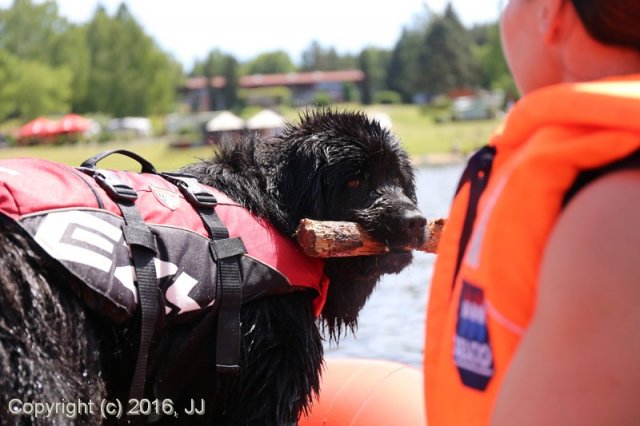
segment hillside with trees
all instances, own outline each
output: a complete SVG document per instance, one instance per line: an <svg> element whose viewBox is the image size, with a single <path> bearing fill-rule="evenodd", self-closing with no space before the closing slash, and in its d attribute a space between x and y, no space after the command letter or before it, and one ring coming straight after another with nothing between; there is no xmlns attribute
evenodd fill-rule
<svg viewBox="0 0 640 426"><path fill-rule="evenodd" d="M186 70L150 36L144 30L123 3L111 17L102 6L97 8L89 22L79 24L71 23L61 16L54 0L37 4L32 0L15 0L10 7L0 10L0 121L13 118L25 121L41 115L62 114L67 112L101 114L114 117L162 115L176 110L177 88L189 77L223 77L226 83L222 90L226 105L239 105L239 79L244 75L259 74L360 69L365 75L361 88L361 104L425 102L456 89L501 89L515 96L515 89L502 56L497 23L464 28L451 4L442 15L426 13L405 28L391 50L368 46L359 52L341 53L333 46L324 46L318 41L313 41L299 58L292 58L284 51L275 49L243 62L223 50L225 46L212 46L210 53Z"/></svg>

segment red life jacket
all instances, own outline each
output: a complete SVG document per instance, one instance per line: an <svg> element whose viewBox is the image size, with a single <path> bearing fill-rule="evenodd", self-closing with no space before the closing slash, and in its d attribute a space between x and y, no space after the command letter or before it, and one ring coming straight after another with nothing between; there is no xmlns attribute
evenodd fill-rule
<svg viewBox="0 0 640 426"><path fill-rule="evenodd" d="M41 159L26 158L0 161L0 225L22 233L53 262L60 265L82 284L82 288L75 288L91 307L119 322L132 317L138 305L134 268L130 251L123 239L123 215L119 206L96 180L79 169ZM175 184L158 174L112 171L112 175L136 191L135 206L156 240L158 253L154 260L156 274L163 296L165 318L172 319L212 306L216 299L216 263L209 250L210 237L201 217ZM324 261L305 256L295 242L280 233L266 221L255 216L219 191L202 185L218 199L214 210L232 237L240 237L247 251L240 259L243 302L267 295L310 289L315 290L314 310L318 316L326 299L328 280L323 273Z"/></svg>

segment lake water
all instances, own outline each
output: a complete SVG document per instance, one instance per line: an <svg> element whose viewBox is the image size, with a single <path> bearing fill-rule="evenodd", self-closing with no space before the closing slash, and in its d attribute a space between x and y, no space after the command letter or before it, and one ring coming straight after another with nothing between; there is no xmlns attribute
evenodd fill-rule
<svg viewBox="0 0 640 426"><path fill-rule="evenodd" d="M425 312L430 279L432 275L435 255L415 251L413 264L399 274L384 276L360 314L359 326L355 336L350 334L340 340L339 345L325 343L326 357L361 357L391 360L421 367L424 341ZM417 170L416 179L419 206L428 219L434 219L447 216L454 192L463 169L463 163L445 166L431 167L422 167Z"/></svg>

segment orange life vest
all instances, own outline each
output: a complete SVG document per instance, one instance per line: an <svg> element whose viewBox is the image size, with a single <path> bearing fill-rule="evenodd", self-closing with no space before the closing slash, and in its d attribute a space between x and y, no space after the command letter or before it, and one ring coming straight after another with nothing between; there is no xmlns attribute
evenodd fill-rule
<svg viewBox="0 0 640 426"><path fill-rule="evenodd" d="M580 175L626 158L640 149L640 74L588 83L558 85L542 89L526 96L511 110L503 127L494 135L489 145L472 158L453 203L448 222L440 242L428 307L424 369L427 418L430 426L489 424L495 398L510 362L534 313L540 263L545 246L562 208L566 194Z"/></svg>

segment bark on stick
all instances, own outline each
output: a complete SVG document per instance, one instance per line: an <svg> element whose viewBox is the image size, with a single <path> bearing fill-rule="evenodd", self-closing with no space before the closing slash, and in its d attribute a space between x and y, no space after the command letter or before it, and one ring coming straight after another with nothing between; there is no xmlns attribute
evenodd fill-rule
<svg viewBox="0 0 640 426"><path fill-rule="evenodd" d="M298 242L308 256L325 258L332 257L343 257L381 254L391 251L388 247L372 238L360 225L351 222L319 221L308 219L302 219L296 233ZM437 253L437 247L443 227L446 223L446 219L442 218L427 222L425 245L416 249L422 251L430 253Z"/></svg>

